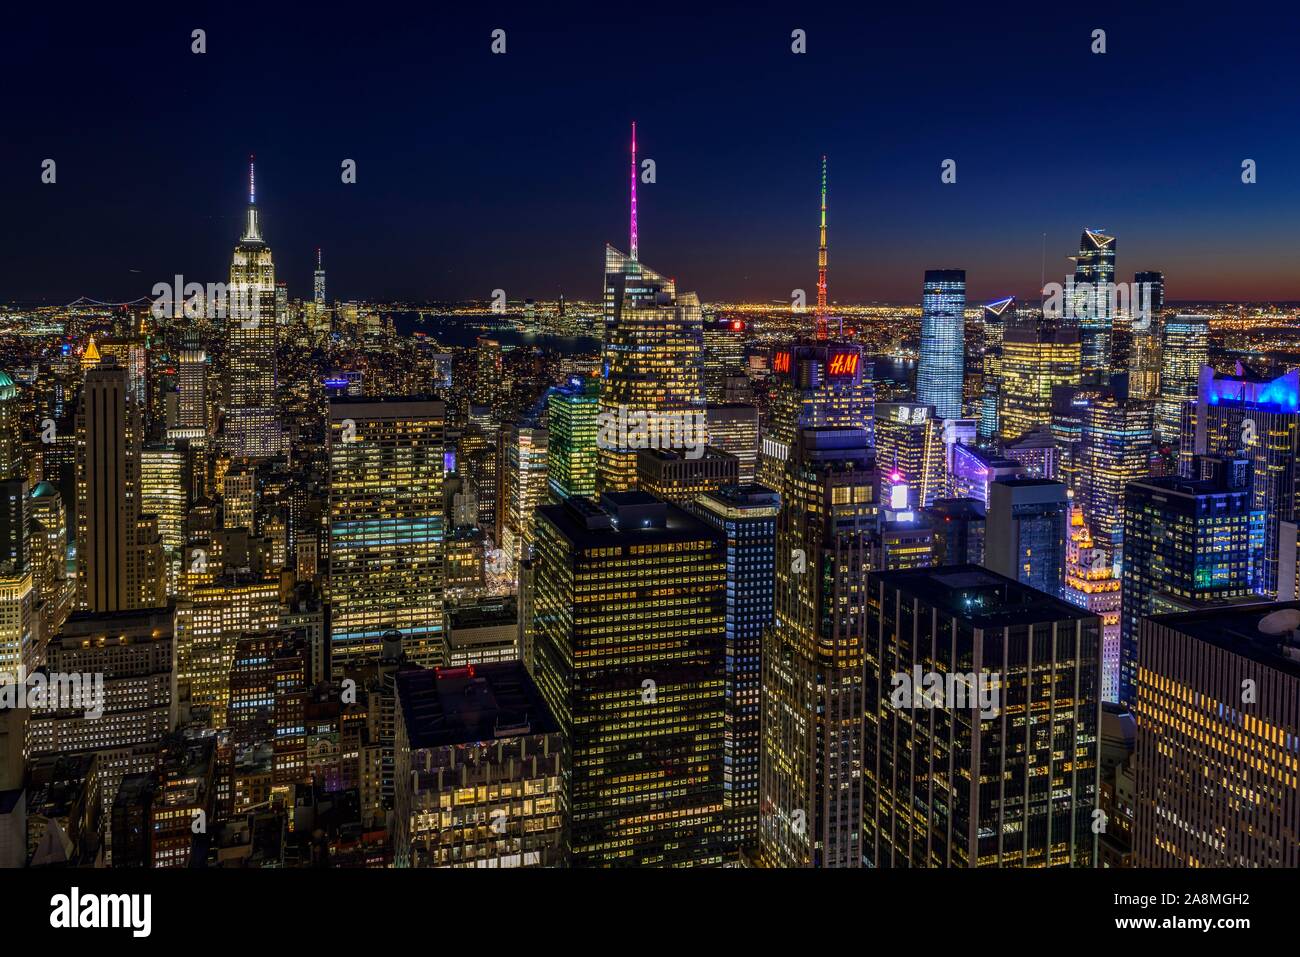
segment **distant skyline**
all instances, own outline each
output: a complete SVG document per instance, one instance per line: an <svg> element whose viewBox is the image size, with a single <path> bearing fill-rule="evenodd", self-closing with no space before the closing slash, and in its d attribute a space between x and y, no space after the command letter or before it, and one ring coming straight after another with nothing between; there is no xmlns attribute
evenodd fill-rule
<svg viewBox="0 0 1300 957"><path fill-rule="evenodd" d="M467 14L417 10L396 15L325 2L309 10L154 14L123 19L112 7L78 14L75 23L41 10L18 10L0 43L12 81L0 94L6 120L0 163L0 301L137 298L177 273L194 282L224 281L244 217L247 155L256 154L263 230L291 296L310 299L316 247L322 248L331 299L457 300L490 296L598 299L605 241L626 249L629 128L637 121L639 155L655 160L657 181L638 188L640 258L708 301L787 299L795 287L816 298L820 156L827 154L830 300L919 302L926 268L965 268L970 303L1003 297L1036 298L1045 248L1046 281L1062 281L1085 225L1117 236L1117 280L1149 268L1165 272L1169 300L1300 300L1300 176L1299 89L1289 75L1300 16L1294 9L1124 11L960 8L850 14L675 6L575 7L563 17L528 7ZM490 53L492 29L506 29L507 54ZM790 53L792 29L807 31L807 54ZM190 53L193 28L206 29L207 53ZM1093 29L1107 30L1107 53L1090 53ZM357 161L357 184L340 182L342 160ZM1256 160L1258 183L1241 183L1241 161ZM57 161L57 183L41 184L41 161ZM940 164L957 160L957 183L940 183Z"/></svg>

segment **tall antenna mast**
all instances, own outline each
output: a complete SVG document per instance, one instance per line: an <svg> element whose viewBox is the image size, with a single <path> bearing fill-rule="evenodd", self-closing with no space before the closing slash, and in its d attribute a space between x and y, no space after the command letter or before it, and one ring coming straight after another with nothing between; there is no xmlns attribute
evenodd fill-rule
<svg viewBox="0 0 1300 957"><path fill-rule="evenodd" d="M823 154L822 162L820 216L820 234L818 258L818 294L816 312L816 337L820 340L828 339L827 300L827 229L826 220L827 204L826 200L827 186L827 158Z"/></svg>
<svg viewBox="0 0 1300 957"><path fill-rule="evenodd" d="M636 189L637 181L636 138L636 124L633 120L632 125L631 159L631 191L630 214L630 258L635 262L638 258L637 203Z"/></svg>
<svg viewBox="0 0 1300 957"><path fill-rule="evenodd" d="M249 174L249 187L250 205L255 204L255 184L254 161L254 155L250 153Z"/></svg>

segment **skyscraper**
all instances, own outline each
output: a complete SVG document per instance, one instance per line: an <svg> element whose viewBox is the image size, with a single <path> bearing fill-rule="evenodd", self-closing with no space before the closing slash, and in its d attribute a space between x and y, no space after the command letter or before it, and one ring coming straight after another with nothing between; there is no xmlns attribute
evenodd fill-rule
<svg viewBox="0 0 1300 957"><path fill-rule="evenodd" d="M606 493L599 504L579 497L538 509L534 618L534 677L565 738L565 807L569 820L568 846L573 866L702 866L722 864L724 853L724 736L726 676L726 547L721 533L677 507L640 492Z"/></svg>
<svg viewBox="0 0 1300 957"><path fill-rule="evenodd" d="M866 584L879 512L874 462L862 429L803 429L787 466L786 492L777 526L775 621L765 637L762 659L762 755L760 763L760 860L768 867L861 867L863 856L861 825L863 810L863 727L866 717L863 687L863 644L866 631Z"/></svg>
<svg viewBox="0 0 1300 957"><path fill-rule="evenodd" d="M322 264L322 259L321 248L317 249L317 261L314 273L314 303L319 307L324 307L326 304L326 274Z"/></svg>
<svg viewBox="0 0 1300 957"><path fill-rule="evenodd" d="M1300 867L1300 802L1297 798L1296 770L1300 745L1300 603L1289 602L1161 615L1143 620L1133 708L1138 728L1135 763L1138 790L1133 835L1136 867Z"/></svg>
<svg viewBox="0 0 1300 957"><path fill-rule="evenodd" d="M1255 593L1251 574L1258 564L1258 548L1262 547L1262 514L1253 510L1249 465L1246 461L1219 460L1209 479L1153 478L1129 484L1125 490L1125 521L1121 633L1120 703L1131 706L1136 692L1139 650L1140 619L1151 613L1153 601L1162 592L1193 606L1218 600L1241 598Z"/></svg>
<svg viewBox="0 0 1300 957"><path fill-rule="evenodd" d="M961 418L964 368L964 319L966 278L964 270L926 270L923 290L920 356L917 374L917 402L934 406L938 418Z"/></svg>
<svg viewBox="0 0 1300 957"><path fill-rule="evenodd" d="M165 603L165 579L162 548L155 519L142 514L142 446L143 428L138 407L130 398L127 371L109 361L87 371L77 419L77 558L78 606L85 610L107 612L156 607Z"/></svg>
<svg viewBox="0 0 1300 957"><path fill-rule="evenodd" d="M227 293L226 338L226 448L232 456L263 457L279 455L282 451L277 398L275 275L271 251L262 236L255 199L254 169L250 159L249 174L249 200L245 230L234 250Z"/></svg>
<svg viewBox="0 0 1300 957"><path fill-rule="evenodd" d="M1113 316L1112 305L1115 270L1116 239L1098 230L1085 228L1081 236L1072 289L1072 307L1081 342L1081 369L1084 382L1105 382L1110 375Z"/></svg>
<svg viewBox="0 0 1300 957"><path fill-rule="evenodd" d="M1181 315L1168 317L1163 326L1162 362L1159 380L1159 401L1157 406L1156 433L1160 442L1175 443L1179 441L1185 403L1196 401L1200 371L1209 362L1209 316Z"/></svg>
<svg viewBox="0 0 1300 957"><path fill-rule="evenodd" d="M547 479L551 499L557 502L575 495L590 497L595 494L597 474L597 414L600 386L598 378L573 379L565 386L553 390L549 393L547 422L548 426Z"/></svg>
<svg viewBox="0 0 1300 957"><path fill-rule="evenodd" d="M764 631L771 625L773 616L776 527L781 504L778 494L758 485L738 485L701 495L692 512L725 536L727 577L725 625L726 643L726 675L723 796L726 819L724 839L728 850L752 851L757 847L759 819L759 779L761 744L761 651Z"/></svg>
<svg viewBox="0 0 1300 957"><path fill-rule="evenodd" d="M1004 333L1006 324L1004 317L1009 320L1014 313L1014 296L985 305L983 311L983 391L980 408L978 432L981 442L992 442L998 433L998 402L1001 385L1001 363Z"/></svg>
<svg viewBox="0 0 1300 957"><path fill-rule="evenodd" d="M1131 482L1145 478L1150 472L1149 462L1152 450L1152 428L1153 412L1151 404L1109 393L1090 403L1083 412L1082 435L1079 448L1081 462L1080 486L1083 514L1088 527L1113 562L1118 562L1122 554L1123 532L1123 490Z"/></svg>
<svg viewBox="0 0 1300 957"><path fill-rule="evenodd" d="M599 487L606 491L626 491L635 484L635 449L645 446L644 432L655 429L658 447L679 447L682 428L705 430L702 358L702 319L698 297L693 293L678 293L675 282L644 266L638 259L636 216L636 145L634 125L632 147L631 238L629 255L607 245L605 257L603 379L599 410L603 421L617 423L608 440L599 438ZM664 416L676 423L678 431L664 438Z"/></svg>
<svg viewBox="0 0 1300 957"><path fill-rule="evenodd" d="M1130 395L1140 400L1154 401L1159 398L1165 292L1163 273L1156 271L1136 272L1133 299L1132 353L1129 367Z"/></svg>
<svg viewBox="0 0 1300 957"><path fill-rule="evenodd" d="M427 667L440 664L442 637L444 403L420 398L333 400L329 407L329 574L331 611L330 654L335 675L354 661L378 659L384 633L395 630L402 635L402 647L410 661Z"/></svg>
<svg viewBox="0 0 1300 957"><path fill-rule="evenodd" d="M875 867L1095 867L1097 850L1092 825L1098 798L1098 759L1100 622L1097 617L1049 595L971 564L950 567L879 573L871 575L866 652L863 855Z"/></svg>
<svg viewBox="0 0 1300 957"><path fill-rule="evenodd" d="M1198 455L1242 457L1251 463L1253 508L1263 513L1264 529L1262 580L1257 583L1265 595L1275 595L1278 585L1279 523L1296 520L1300 498L1300 383L1300 371L1295 369L1270 380L1244 374L1220 375L1207 365L1200 366L1194 406L1184 405L1183 429L1180 444L1180 472L1195 477L1194 457Z"/></svg>
<svg viewBox="0 0 1300 957"><path fill-rule="evenodd" d="M1122 582L1110 551L1095 542L1084 520L1082 508L1071 507L1065 581L1062 596L1065 600L1099 616L1102 621L1101 697L1104 702L1119 702L1121 656L1121 597Z"/></svg>
<svg viewBox="0 0 1300 957"><path fill-rule="evenodd" d="M1060 597L1065 575L1069 508L1066 486L1062 483L1043 479L1016 478L990 483L986 528L985 565L991 570L1056 598Z"/></svg>
<svg viewBox="0 0 1300 957"><path fill-rule="evenodd" d="M505 516L500 543L515 567L524 559L530 558L534 539L535 509L547 501L548 447L548 435L545 429L518 424L502 430L502 438L504 455L504 502Z"/></svg>
<svg viewBox="0 0 1300 957"><path fill-rule="evenodd" d="M1078 330L1044 321L1014 324L1005 329L1000 366L1000 400L998 416L998 435L1005 442L1013 441L1036 427L1052 423L1052 391L1058 386L1078 386L1080 377L1080 346Z"/></svg>
<svg viewBox="0 0 1300 957"><path fill-rule="evenodd" d="M762 435L758 472L759 484L783 493L787 463L800 431L809 428L859 429L865 433L869 447L873 442L874 418L874 388L871 363L864 355L861 346L855 343L806 340L776 347L772 354L771 365L774 380L770 395L768 421Z"/></svg>

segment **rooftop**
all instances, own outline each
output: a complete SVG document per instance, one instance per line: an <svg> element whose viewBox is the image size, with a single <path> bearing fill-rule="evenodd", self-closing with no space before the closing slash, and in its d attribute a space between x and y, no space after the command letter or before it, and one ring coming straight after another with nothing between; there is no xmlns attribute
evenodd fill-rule
<svg viewBox="0 0 1300 957"><path fill-rule="evenodd" d="M486 741L521 735L555 733L559 728L521 661L477 664L461 668L414 669L397 673L397 695L411 748L431 748Z"/></svg>
<svg viewBox="0 0 1300 957"><path fill-rule="evenodd" d="M1151 616L1151 621L1242 657L1267 666L1290 676L1300 678L1300 601L1265 602Z"/></svg>
<svg viewBox="0 0 1300 957"><path fill-rule="evenodd" d="M943 609L979 628L996 628L1011 625L1050 621L1096 619L1095 614L973 563L935 568L912 569L872 574L872 592L876 592L879 583L888 588L897 588L937 608Z"/></svg>

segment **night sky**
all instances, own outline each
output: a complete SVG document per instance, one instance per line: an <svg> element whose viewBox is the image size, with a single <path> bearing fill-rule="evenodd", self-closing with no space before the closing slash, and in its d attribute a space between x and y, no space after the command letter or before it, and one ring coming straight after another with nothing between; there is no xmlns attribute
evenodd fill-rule
<svg viewBox="0 0 1300 957"><path fill-rule="evenodd" d="M672 4L644 1L567 8L390 9L379 4L225 4L214 13L132 12L118 3L84 14L70 7L8 11L0 48L5 75L0 87L0 300L66 302L78 296L130 299L181 272L187 281L223 281L243 222L247 156L255 152L264 232L292 297L309 297L315 247L323 247L332 298L484 299L500 286L510 298L599 295L604 241L626 248L629 122L637 120L642 156L655 159L658 183L640 187L640 258L707 300L787 298L795 286L815 294L819 161L830 155L830 298L918 302L924 268L966 268L972 301L1035 293L1046 232L1047 280L1061 280L1085 224L1118 235L1118 279L1144 268L1166 272L1169 299L1300 299L1300 15L1296 6L1180 4L1164 12L1120 12L1119 4L1026 6L908 4L904 12L833 13L836 7ZM790 31L807 30L808 54L790 53ZM507 30L507 55L490 54L490 32ZM1258 184L1241 184L1242 159L1258 161ZM58 183L40 184L41 161L56 159ZM1107 30L1107 54L1090 53L1092 29ZM944 158L957 160L957 184L939 183ZM207 54L190 53L193 28L207 30ZM358 183L340 183L343 159L358 161Z"/></svg>

